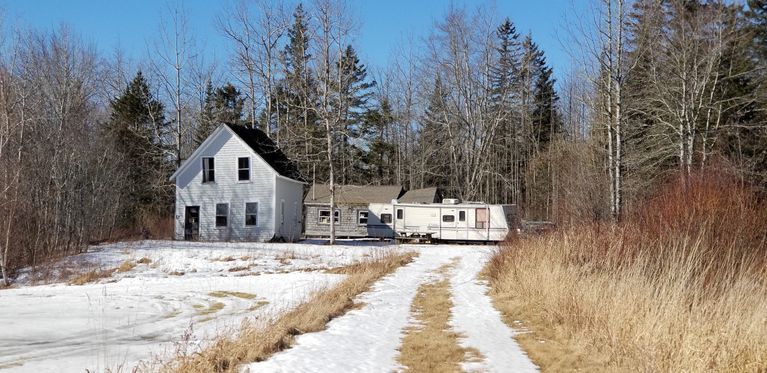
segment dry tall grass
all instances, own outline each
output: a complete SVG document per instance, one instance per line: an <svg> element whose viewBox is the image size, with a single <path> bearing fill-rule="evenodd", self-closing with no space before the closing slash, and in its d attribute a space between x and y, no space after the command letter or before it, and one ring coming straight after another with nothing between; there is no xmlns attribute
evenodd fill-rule
<svg viewBox="0 0 767 373"><path fill-rule="evenodd" d="M524 325L533 331L520 337L520 343L545 371L585 370L590 371L627 371L698 372L702 371L767 372L767 208L751 191L720 174L691 177L685 185L675 184L647 203L644 210L619 225L590 225L508 243L491 261L488 268L495 303L513 326Z"/></svg>
<svg viewBox="0 0 767 373"><path fill-rule="evenodd" d="M257 324L246 322L237 333L223 335L204 347L200 351L190 354L180 353L173 360L148 368L153 371L194 373L199 372L237 372L239 364L262 361L277 352L290 347L293 343L296 335L323 330L328 322L355 307L354 298L359 294L367 290L379 279L413 260L415 253L399 254L392 253L353 266L353 270L347 271L348 277L334 287L314 294L308 301L271 321Z"/></svg>

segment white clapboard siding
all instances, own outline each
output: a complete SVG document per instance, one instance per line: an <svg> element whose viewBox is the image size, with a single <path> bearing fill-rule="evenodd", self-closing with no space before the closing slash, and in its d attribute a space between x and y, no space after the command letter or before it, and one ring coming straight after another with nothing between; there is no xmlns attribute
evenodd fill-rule
<svg viewBox="0 0 767 373"><path fill-rule="evenodd" d="M280 176L250 147L225 126L220 126L185 163L176 175L176 219L175 239L184 240L185 206L200 206L199 239L205 241L266 241L276 237L294 240L300 238L301 224L296 219L282 220L278 210L281 199L291 206L295 203L301 203L303 196L303 183ZM202 183L202 161L204 157L214 157L215 182ZM251 176L249 181L238 181L237 159L241 157L250 157ZM216 207L219 203L229 203L228 227L215 227ZM258 203L257 224L253 226L245 226L245 203ZM291 237L283 236L283 232L289 233Z"/></svg>

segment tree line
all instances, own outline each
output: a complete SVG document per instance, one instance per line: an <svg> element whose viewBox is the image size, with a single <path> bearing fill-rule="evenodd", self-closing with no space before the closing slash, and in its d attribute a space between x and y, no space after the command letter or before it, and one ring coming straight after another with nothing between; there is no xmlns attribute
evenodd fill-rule
<svg viewBox="0 0 767 373"><path fill-rule="evenodd" d="M84 250L90 242L151 228L158 218L172 215L173 184L167 178L220 123L257 127L267 133L295 161L307 181L337 184L397 184L409 189L440 186L449 197L519 205L526 218L551 220L562 224L620 218L634 209L663 179L687 175L705 167L729 167L745 181L762 188L766 185L765 68L767 61L767 6L764 0L751 0L743 4L720 1L598 0L590 14L569 20L563 26L574 65L559 83L534 35L519 33L511 17L499 16L491 6L449 7L422 40L402 42L392 53L391 62L372 69L359 56L364 46L354 43L360 21L343 0L317 0L305 3L258 0L243 0L226 7L214 18L219 31L228 41L228 60L209 61L182 6L170 6L164 11L157 36L144 59L133 61L120 50L101 53L66 26L50 32L2 26L0 35L0 263L6 280L13 268Z"/></svg>

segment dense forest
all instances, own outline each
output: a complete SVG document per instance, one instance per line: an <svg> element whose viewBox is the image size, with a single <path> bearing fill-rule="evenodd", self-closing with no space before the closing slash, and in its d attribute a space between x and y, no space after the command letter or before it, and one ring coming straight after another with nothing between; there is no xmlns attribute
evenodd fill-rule
<svg viewBox="0 0 767 373"><path fill-rule="evenodd" d="M51 33L15 26L0 14L0 265L6 280L13 268L84 250L89 242L142 231L149 236L157 222L171 215L174 187L168 176L220 122L261 128L298 164L306 180L334 184L397 184L409 189L440 185L447 196L497 203L516 203L528 219L550 220L562 225L586 221L617 220L630 213L663 181L709 167L724 169L759 189L767 188L767 88L767 0L750 0L745 4L721 1L601 0L586 17L575 15L563 25L573 66L559 83L534 35L517 32L512 15L498 15L490 5L463 8L447 7L426 38L396 50L390 64L374 71L367 68L353 42L359 21L343 0L320 0L304 3L258 0L242 1L215 16L219 31L227 38L231 59L210 62L197 49L189 18L181 7L169 8L147 58L131 62L121 50L99 51L66 25Z"/></svg>

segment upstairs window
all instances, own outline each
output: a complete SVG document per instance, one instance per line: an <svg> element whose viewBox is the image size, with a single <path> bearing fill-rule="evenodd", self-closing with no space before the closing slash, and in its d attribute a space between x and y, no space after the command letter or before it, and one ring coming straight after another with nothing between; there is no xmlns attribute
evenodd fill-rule
<svg viewBox="0 0 767 373"><path fill-rule="evenodd" d="M238 181L246 181L250 180L250 158L246 157L241 157L237 159L238 165Z"/></svg>
<svg viewBox="0 0 767 373"><path fill-rule="evenodd" d="M202 157L202 169L203 183L215 182L214 157Z"/></svg>
<svg viewBox="0 0 767 373"><path fill-rule="evenodd" d="M245 226L257 226L257 219L258 203L245 203Z"/></svg>
<svg viewBox="0 0 767 373"><path fill-rule="evenodd" d="M330 210L328 209L318 210L318 220L319 224L330 224ZM338 224L340 221L340 210L336 209L334 212L334 224Z"/></svg>
<svg viewBox="0 0 767 373"><path fill-rule="evenodd" d="M388 213L383 213L385 214L381 214L381 222L385 224L391 224L392 222L392 214Z"/></svg>
<svg viewBox="0 0 767 373"><path fill-rule="evenodd" d="M358 225L365 226L367 225L368 221L369 212L367 211L359 211L358 214Z"/></svg>
<svg viewBox="0 0 767 373"><path fill-rule="evenodd" d="M216 204L216 212L215 227L226 227L228 224L228 204L224 203L220 204Z"/></svg>

